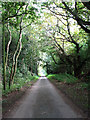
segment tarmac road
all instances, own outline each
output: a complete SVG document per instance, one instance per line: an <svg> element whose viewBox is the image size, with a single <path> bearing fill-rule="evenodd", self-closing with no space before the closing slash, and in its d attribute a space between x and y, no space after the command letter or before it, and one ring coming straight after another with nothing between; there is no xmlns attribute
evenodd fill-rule
<svg viewBox="0 0 90 120"><path fill-rule="evenodd" d="M9 118L82 118L81 114L79 112L77 113L69 104L68 105L58 91L56 87L54 87L50 81L49 83L49 80L45 77L40 77L40 78L32 87L24 97L18 106L16 106L15 111L14 109L8 117Z"/></svg>

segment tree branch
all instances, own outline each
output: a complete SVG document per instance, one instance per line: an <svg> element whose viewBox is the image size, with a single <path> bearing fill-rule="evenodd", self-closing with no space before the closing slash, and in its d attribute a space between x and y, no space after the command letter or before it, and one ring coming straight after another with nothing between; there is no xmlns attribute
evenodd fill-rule
<svg viewBox="0 0 90 120"><path fill-rule="evenodd" d="M90 30L85 27L84 25L90 25L90 22L82 20L83 19L79 18L75 12L72 12L71 8L70 10L69 8L66 4L65 2L62 2L66 8L74 17L74 18L81 27L85 32L90 33Z"/></svg>
<svg viewBox="0 0 90 120"><path fill-rule="evenodd" d="M90 10L90 1L86 2L82 2L84 1L82 0L81 1L84 5L86 8Z"/></svg>
<svg viewBox="0 0 90 120"><path fill-rule="evenodd" d="M50 54L55 64L58 64L55 59L51 52L50 53Z"/></svg>

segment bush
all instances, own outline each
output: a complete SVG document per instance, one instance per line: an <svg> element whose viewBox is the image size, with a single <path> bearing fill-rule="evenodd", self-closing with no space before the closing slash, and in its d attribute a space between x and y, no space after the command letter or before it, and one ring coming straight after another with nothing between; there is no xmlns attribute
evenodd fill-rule
<svg viewBox="0 0 90 120"><path fill-rule="evenodd" d="M25 84L33 80L34 81L36 81L39 77L35 75L33 77L29 71L27 71L27 75L24 74L24 76L21 72L20 74L20 71L18 70L14 79L14 84L12 85L11 86L10 90L8 85L7 83L6 90L3 90L2 93L3 95L7 96L7 94L11 92L16 90L20 90Z"/></svg>
<svg viewBox="0 0 90 120"><path fill-rule="evenodd" d="M47 76L48 79L53 80L53 79L58 80L58 82L73 83L76 83L78 79L75 77L71 75L67 74L63 74L65 73L61 74L51 74Z"/></svg>

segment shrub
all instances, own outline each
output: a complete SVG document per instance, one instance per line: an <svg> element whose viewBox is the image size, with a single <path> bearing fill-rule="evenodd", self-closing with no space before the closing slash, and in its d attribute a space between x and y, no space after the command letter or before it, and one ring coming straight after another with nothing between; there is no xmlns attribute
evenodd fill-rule
<svg viewBox="0 0 90 120"><path fill-rule="evenodd" d="M3 90L2 93L3 95L7 96L7 94L11 92L16 90L20 90L25 84L33 80L36 81L39 77L35 75L33 77L29 71L27 71L27 75L24 74L24 76L21 72L20 74L20 71L18 70L14 79L14 84L12 85L11 86L10 90L8 85L7 83L6 90Z"/></svg>
<svg viewBox="0 0 90 120"><path fill-rule="evenodd" d="M75 77L71 75L64 73L66 74L62 73L64 74L51 74L47 76L48 79L53 80L53 79L58 80L58 82L73 83L76 83L78 79Z"/></svg>

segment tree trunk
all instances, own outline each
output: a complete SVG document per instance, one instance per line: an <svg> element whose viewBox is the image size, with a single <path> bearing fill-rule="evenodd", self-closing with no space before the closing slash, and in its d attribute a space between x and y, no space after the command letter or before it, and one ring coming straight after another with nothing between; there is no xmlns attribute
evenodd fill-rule
<svg viewBox="0 0 90 120"><path fill-rule="evenodd" d="M8 30L10 35L10 39L7 46L7 50L6 61L6 69L7 67L8 57L9 49L11 42L11 32L9 28L9 24L8 26ZM10 86L10 79L9 81L9 86ZM10 88L10 87L9 87L9 88Z"/></svg>
<svg viewBox="0 0 90 120"><path fill-rule="evenodd" d="M5 91L6 87L6 70L5 57L5 25L3 20L3 22L2 35L3 48L2 50L3 52L3 88Z"/></svg>
<svg viewBox="0 0 90 120"><path fill-rule="evenodd" d="M17 52L19 48L19 40L18 43L17 48L13 56L13 62L11 70L10 78L9 83L9 87L10 89L12 79L13 79L14 70L15 66L15 61L16 63L15 59Z"/></svg>
<svg viewBox="0 0 90 120"><path fill-rule="evenodd" d="M7 65L8 57L9 49L11 42L11 38L12 40L11 36L11 32L9 28L9 24L8 26L8 30L10 35L10 39L7 46L7 50L6 61L6 67L7 69Z"/></svg>
<svg viewBox="0 0 90 120"><path fill-rule="evenodd" d="M79 67L79 63L77 63L77 61L74 57L74 66L73 64L74 70L74 75L75 77L79 77L82 71L82 68L81 70L82 66Z"/></svg>
<svg viewBox="0 0 90 120"><path fill-rule="evenodd" d="M14 72L12 78L12 83L13 85L15 74L16 74L17 66L17 61L20 54L21 53L22 45L21 38L22 40L22 33L20 31L20 36L19 40L20 48L18 53L16 57L14 69Z"/></svg>

